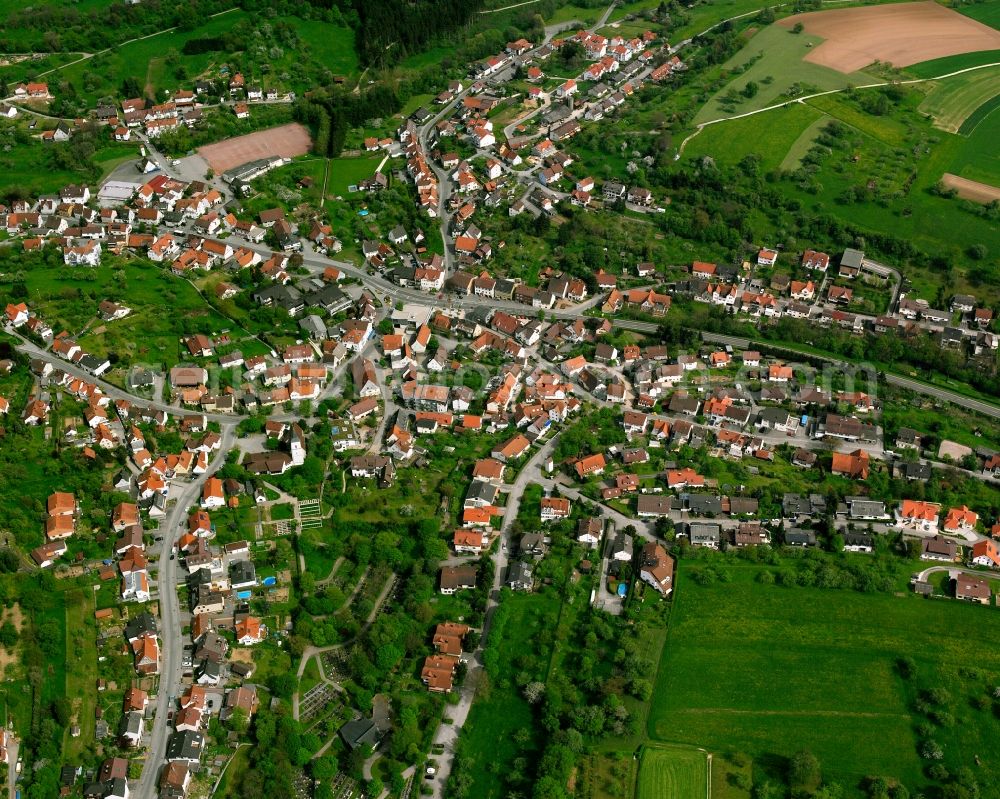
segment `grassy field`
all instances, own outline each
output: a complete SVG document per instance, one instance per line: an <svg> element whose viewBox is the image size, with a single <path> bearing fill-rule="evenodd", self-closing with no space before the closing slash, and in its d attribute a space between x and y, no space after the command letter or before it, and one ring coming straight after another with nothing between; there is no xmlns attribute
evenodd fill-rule
<svg viewBox="0 0 1000 799"><path fill-rule="evenodd" d="M885 115L877 117L864 111L843 95L828 95L806 101L810 106L821 110L870 138L890 147L899 147L905 145L907 138L911 133L911 125L903 119Z"/></svg>
<svg viewBox="0 0 1000 799"><path fill-rule="evenodd" d="M805 747L820 759L825 780L838 782L852 792L866 774L895 776L911 787L923 778L914 730L913 687L900 676L894 664L902 655L911 655L924 682L949 685L969 696L976 681L958 673L968 663L987 675L1000 667L1000 629L991 623L993 611L949 601L927 602L910 595L868 594L831 590L776 587L756 582L757 566L727 566L732 582L701 588L681 569L669 634L661 662L649 722L652 739L706 747L712 751L741 750L753 758L757 769L781 771L786 757ZM988 743L1000 729L1000 720L962 700L955 703L956 725L933 733L943 744L947 768L964 765L974 751L995 760ZM969 687L956 684L969 679Z"/></svg>
<svg viewBox="0 0 1000 799"><path fill-rule="evenodd" d="M65 146L46 144L34 138L22 143L14 140L9 134L14 126L0 125L0 135L4 136L6 142L0 152L0 172L2 176L2 190L16 189L27 196L57 192L65 185L82 181L93 184L86 169L55 168L50 161L50 153L47 148ZM103 140L91 159L101 174L101 179L123 162L139 156L137 144L119 143Z"/></svg>
<svg viewBox="0 0 1000 799"><path fill-rule="evenodd" d="M609 22L613 23L620 20L629 15L636 14L653 9L657 8L659 4L659 0L637 0L636 2L626 3L620 3L612 12L609 18Z"/></svg>
<svg viewBox="0 0 1000 799"><path fill-rule="evenodd" d="M94 645L95 632L93 626L94 599L90 590L75 589L66 593L66 597L67 663L72 663L74 667L66 671L66 695L71 701L75 720L81 729L81 735L75 738L66 733L64 745L64 756L70 759L78 758L94 737L96 696L95 687L98 674L96 649Z"/></svg>
<svg viewBox="0 0 1000 799"><path fill-rule="evenodd" d="M718 123L704 128L686 147L684 154L686 158L697 158L711 156L719 162L736 163L751 152L760 155L763 170L776 168L783 163L793 147L802 143L806 150L804 137L821 120L825 118L825 114L806 105L795 104L762 115Z"/></svg>
<svg viewBox="0 0 1000 799"><path fill-rule="evenodd" d="M46 0L44 5L52 7L65 7L70 6L82 12L85 12L112 5L116 0ZM13 13L24 9L26 5L16 0L0 0L0 18L6 18Z"/></svg>
<svg viewBox="0 0 1000 799"><path fill-rule="evenodd" d="M647 746L643 749L639 773L637 799L703 799L710 795L708 781L709 767L706 752L695 749L676 747Z"/></svg>
<svg viewBox="0 0 1000 799"><path fill-rule="evenodd" d="M116 95L123 79L130 76L136 78L143 86L152 76L156 88L176 89L190 84L194 77L203 73L217 55L211 52L194 55L181 55L180 51L189 39L217 36L248 16L241 9L229 13L211 19L205 24L189 32L173 31L159 34L127 44L79 63L61 69L47 77L51 83L66 80L72 82L82 97L91 102L103 96ZM176 66L183 66L187 77L180 79L174 73Z"/></svg>
<svg viewBox="0 0 1000 799"><path fill-rule="evenodd" d="M567 23L574 21L584 22L588 25L595 23L600 17L603 12L605 7L584 8L568 4L560 7L550 16L545 19L546 25L553 25Z"/></svg>
<svg viewBox="0 0 1000 799"><path fill-rule="evenodd" d="M847 74L801 60L822 39L804 34L795 34L785 27L772 25L755 34L743 49L724 64L723 68L735 74L732 81L705 104L695 117L694 123L698 124L716 118L730 116L766 107L801 94L846 87L851 84L871 83L873 78L862 72ZM741 93L751 81L758 86L756 94L748 98Z"/></svg>
<svg viewBox="0 0 1000 799"><path fill-rule="evenodd" d="M932 84L919 108L920 111L931 115L935 120L935 125L948 132L955 133L959 131L966 120L981 106L989 102L1000 93L1000 67L990 67L952 77Z"/></svg>
<svg viewBox="0 0 1000 799"><path fill-rule="evenodd" d="M491 679L488 691L480 693L473 706L461 737L461 755L470 760L470 772L474 777L469 795L484 799L498 799L503 795L501 781L494 776L510 766L518 748L513 739L515 731L534 729L532 708L509 678L501 682ZM502 630L502 637L495 643L498 663L493 673L512 676L523 666L523 653L531 653L537 661L533 679L543 679L548 653L539 647L539 637L544 631L553 629L558 618L560 602L558 595L551 591L543 594L517 594L506 597L504 601L510 613ZM496 629L490 635L495 637Z"/></svg>
<svg viewBox="0 0 1000 799"><path fill-rule="evenodd" d="M967 53L925 61L905 68L907 74L919 78L928 78L935 77L970 67L1000 62L1000 50L992 50Z"/></svg>
<svg viewBox="0 0 1000 799"><path fill-rule="evenodd" d="M786 153L779 166L785 170L792 170L797 168L801 165L802 159L813 145L823 128L829 121L829 117L824 114L817 118L801 132Z"/></svg>
<svg viewBox="0 0 1000 799"><path fill-rule="evenodd" d="M7 82L8 86L31 79L37 74L63 65L80 57L80 53L52 53L50 54L36 54L31 58L6 65L0 67L0 77Z"/></svg>
<svg viewBox="0 0 1000 799"><path fill-rule="evenodd" d="M308 47L308 54L335 74L344 76L355 75L359 72L357 53L354 44L354 31L348 28L313 20L306 21L296 17L291 17L286 20L297 32L300 38Z"/></svg>
<svg viewBox="0 0 1000 799"><path fill-rule="evenodd" d="M956 6L956 10L959 10L963 14L996 29L1000 29L1000 4L993 2L981 2L965 5Z"/></svg>
<svg viewBox="0 0 1000 799"><path fill-rule="evenodd" d="M377 154L351 158L342 157L330 160L330 170L327 191L329 195L345 194L349 186L371 177L385 155Z"/></svg>
<svg viewBox="0 0 1000 799"><path fill-rule="evenodd" d="M755 12L764 7L758 0L708 0L690 8L687 13L687 21L672 30L670 34L671 41L682 39L699 34L725 20L730 18Z"/></svg>
<svg viewBox="0 0 1000 799"><path fill-rule="evenodd" d="M1000 110L994 109L976 125L974 131L967 136L947 136L942 144L949 156L947 168L942 170L971 179L995 185L1000 185L1000 158L997 153L996 144L1000 139Z"/></svg>
<svg viewBox="0 0 1000 799"><path fill-rule="evenodd" d="M78 340L84 349L99 355L117 354L123 364L141 362L169 367L184 359L186 354L179 337L192 332L218 332L229 329L234 341L246 335L208 305L188 282L175 277L148 262L136 260L128 263L109 263L97 268L32 268L25 276L29 302L57 329L65 329L74 334L84 333ZM97 305L105 298L127 302L134 312L120 321L103 324L97 319Z"/></svg>

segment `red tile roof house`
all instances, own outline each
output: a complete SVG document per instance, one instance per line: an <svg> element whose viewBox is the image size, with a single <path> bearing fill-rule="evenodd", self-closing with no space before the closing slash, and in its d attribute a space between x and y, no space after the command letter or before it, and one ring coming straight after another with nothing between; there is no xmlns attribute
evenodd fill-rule
<svg viewBox="0 0 1000 799"><path fill-rule="evenodd" d="M1000 549L994 541L990 539L984 539L977 542L972 549L972 556L970 561L973 565L990 567L995 569L1000 567Z"/></svg>
<svg viewBox="0 0 1000 799"><path fill-rule="evenodd" d="M567 518L570 514L571 507L569 499L558 497L542 497L540 505L540 519L544 522Z"/></svg>
<svg viewBox="0 0 1000 799"><path fill-rule="evenodd" d="M426 658L421 672L421 679L431 692L446 693L452 691L455 669L459 660L454 657L443 655L433 655Z"/></svg>
<svg viewBox="0 0 1000 799"><path fill-rule="evenodd" d="M672 489L677 490L687 487L703 487L705 484L705 478L697 473L691 468L667 471L667 479L668 487Z"/></svg>
<svg viewBox="0 0 1000 799"><path fill-rule="evenodd" d="M574 467L579 479L583 480L589 476L602 474L606 467L606 461L603 454L597 453L577 460Z"/></svg>
<svg viewBox="0 0 1000 799"><path fill-rule="evenodd" d="M943 528L946 533L957 534L974 531L976 525L978 521L978 514L964 506L950 509L943 523Z"/></svg>
<svg viewBox="0 0 1000 799"><path fill-rule="evenodd" d="M454 531L453 540L453 545L454 549L457 554L481 554L484 549L488 546L489 538L488 533L481 530L458 529Z"/></svg>

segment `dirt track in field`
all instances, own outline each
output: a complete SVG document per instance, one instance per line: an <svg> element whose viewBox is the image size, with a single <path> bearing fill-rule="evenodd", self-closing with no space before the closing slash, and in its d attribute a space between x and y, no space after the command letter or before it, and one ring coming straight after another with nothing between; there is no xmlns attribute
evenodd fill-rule
<svg viewBox="0 0 1000 799"><path fill-rule="evenodd" d="M919 2L829 10L797 15L783 19L778 24L789 28L801 22L806 32L825 39L803 59L845 73L860 71L877 60L899 67L962 53L1000 49L1000 31L932 2Z"/></svg>
<svg viewBox="0 0 1000 799"><path fill-rule="evenodd" d="M954 189L961 198L985 204L1000 199L1000 188L963 178L950 173L945 173L942 177L941 181L947 188Z"/></svg>
<svg viewBox="0 0 1000 799"><path fill-rule="evenodd" d="M218 174L251 161L271 156L293 157L307 153L311 145L311 141L308 131L299 123L292 123L229 139L199 148L198 153L207 163Z"/></svg>

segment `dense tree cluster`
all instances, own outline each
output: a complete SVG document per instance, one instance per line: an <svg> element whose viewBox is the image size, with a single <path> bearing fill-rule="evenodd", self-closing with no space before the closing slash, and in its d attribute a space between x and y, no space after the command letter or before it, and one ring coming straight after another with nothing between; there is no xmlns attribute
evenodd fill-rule
<svg viewBox="0 0 1000 799"><path fill-rule="evenodd" d="M421 50L434 38L463 27L477 14L484 4L483 0L421 0L404 4L398 0L356 0L355 7L360 20L357 38L359 54L364 65L380 66L393 63Z"/></svg>

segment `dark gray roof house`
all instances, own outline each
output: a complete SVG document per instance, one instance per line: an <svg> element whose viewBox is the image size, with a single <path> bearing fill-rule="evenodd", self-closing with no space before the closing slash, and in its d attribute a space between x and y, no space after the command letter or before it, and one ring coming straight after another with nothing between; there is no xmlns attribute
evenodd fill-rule
<svg viewBox="0 0 1000 799"><path fill-rule="evenodd" d="M782 499L782 513L787 518L812 515L812 506L808 498L800 494L786 493Z"/></svg>
<svg viewBox="0 0 1000 799"><path fill-rule="evenodd" d="M816 545L816 536L813 531L801 528L792 528L785 531L785 542L787 546L810 547Z"/></svg>
<svg viewBox="0 0 1000 799"><path fill-rule="evenodd" d="M381 738L381 734L373 720L364 718L348 721L338 729L338 734L351 751L366 745L375 747Z"/></svg>
<svg viewBox="0 0 1000 799"><path fill-rule="evenodd" d="M612 542L609 551L609 556L614 560L630 562L633 558L634 546L632 537L622 532L618 532Z"/></svg>
<svg viewBox="0 0 1000 799"><path fill-rule="evenodd" d="M198 762L204 747L204 736L201 732L190 731L174 732L168 740L166 755L167 761L179 761Z"/></svg>
<svg viewBox="0 0 1000 799"><path fill-rule="evenodd" d="M544 538L542 534L538 533L526 533L521 537L518 548L519 555L526 555L535 558L543 556L545 552Z"/></svg>
<svg viewBox="0 0 1000 799"><path fill-rule="evenodd" d="M513 590L524 591L530 591L533 586L533 576L531 568L526 563L518 561L512 564L509 569L507 578L506 585Z"/></svg>
<svg viewBox="0 0 1000 799"><path fill-rule="evenodd" d="M721 541L721 528L719 524L701 523L691 523L688 527L689 538L692 546L696 546L714 548L718 548Z"/></svg>
<svg viewBox="0 0 1000 799"><path fill-rule="evenodd" d="M127 641L131 642L147 634L157 634L157 629L156 620L150 613L144 612L133 618L125 625L125 637Z"/></svg>
<svg viewBox="0 0 1000 799"><path fill-rule="evenodd" d="M722 514L722 502L720 496L705 494L682 494L680 498L690 513L703 516Z"/></svg>

